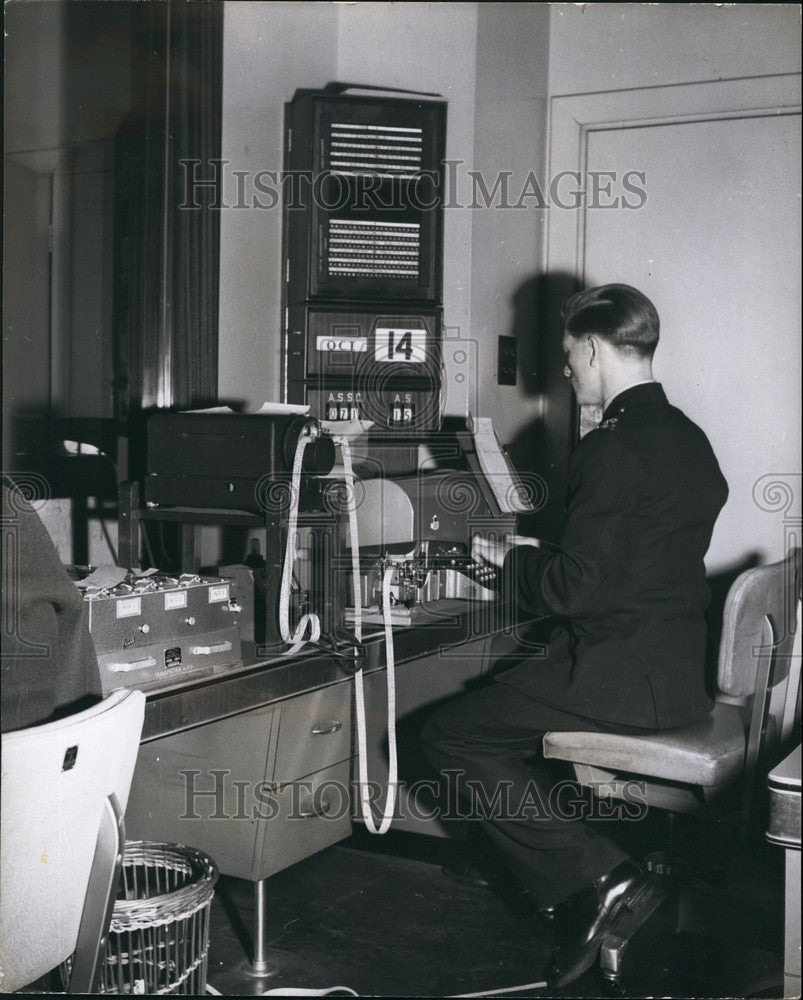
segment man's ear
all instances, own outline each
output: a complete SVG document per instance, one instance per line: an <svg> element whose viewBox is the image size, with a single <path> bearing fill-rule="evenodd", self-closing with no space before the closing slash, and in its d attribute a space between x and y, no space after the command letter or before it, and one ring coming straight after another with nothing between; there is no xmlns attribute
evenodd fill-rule
<svg viewBox="0 0 803 1000"><path fill-rule="evenodd" d="M599 350L597 339L593 334L587 337L588 361L590 367L596 367L598 362Z"/></svg>

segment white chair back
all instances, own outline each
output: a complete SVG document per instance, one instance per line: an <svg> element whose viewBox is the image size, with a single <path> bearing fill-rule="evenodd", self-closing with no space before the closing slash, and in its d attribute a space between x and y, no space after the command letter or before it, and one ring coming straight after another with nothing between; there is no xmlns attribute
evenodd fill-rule
<svg viewBox="0 0 803 1000"><path fill-rule="evenodd" d="M70 956L75 949L101 821L108 796L115 794L123 812L127 803L144 717L145 696L140 692L120 690L89 709L65 719L2 735L2 812L0 816L0 992L12 992L42 976Z"/></svg>

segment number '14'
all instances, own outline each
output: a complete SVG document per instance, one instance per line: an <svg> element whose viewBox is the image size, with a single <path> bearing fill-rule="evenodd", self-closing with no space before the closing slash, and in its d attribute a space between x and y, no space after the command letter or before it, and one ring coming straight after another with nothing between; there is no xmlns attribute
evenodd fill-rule
<svg viewBox="0 0 803 1000"><path fill-rule="evenodd" d="M388 359L393 360L395 355L403 353L406 361L410 361L413 352L412 337L412 333L408 331L404 333L397 343L395 340L395 331L388 331Z"/></svg>

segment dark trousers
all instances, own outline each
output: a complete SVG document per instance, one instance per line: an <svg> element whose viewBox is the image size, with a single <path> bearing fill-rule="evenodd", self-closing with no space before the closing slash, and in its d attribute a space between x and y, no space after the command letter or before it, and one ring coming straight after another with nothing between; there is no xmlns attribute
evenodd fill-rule
<svg viewBox="0 0 803 1000"><path fill-rule="evenodd" d="M580 717L535 701L508 684L493 682L482 689L460 696L434 712L427 720L420 738L430 763L442 774L442 791L446 786L463 801L461 813L481 820L487 834L518 881L530 891L538 908L556 904L605 875L628 856L600 831L611 819L586 817L587 809L572 782L560 781L567 776L565 763L542 758L542 737L549 731L636 732L632 729Z"/></svg>

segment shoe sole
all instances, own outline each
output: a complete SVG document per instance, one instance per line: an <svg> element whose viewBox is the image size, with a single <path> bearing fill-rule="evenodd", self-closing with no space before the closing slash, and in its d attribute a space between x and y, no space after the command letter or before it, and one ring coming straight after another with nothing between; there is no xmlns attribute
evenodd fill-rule
<svg viewBox="0 0 803 1000"><path fill-rule="evenodd" d="M622 896L613 907L603 929L594 936L583 949L570 967L554 979L549 980L549 987L560 988L576 980L593 965L598 955L604 938L610 933L622 914L626 909L635 913L659 892L659 888L651 877L635 887L633 891Z"/></svg>

